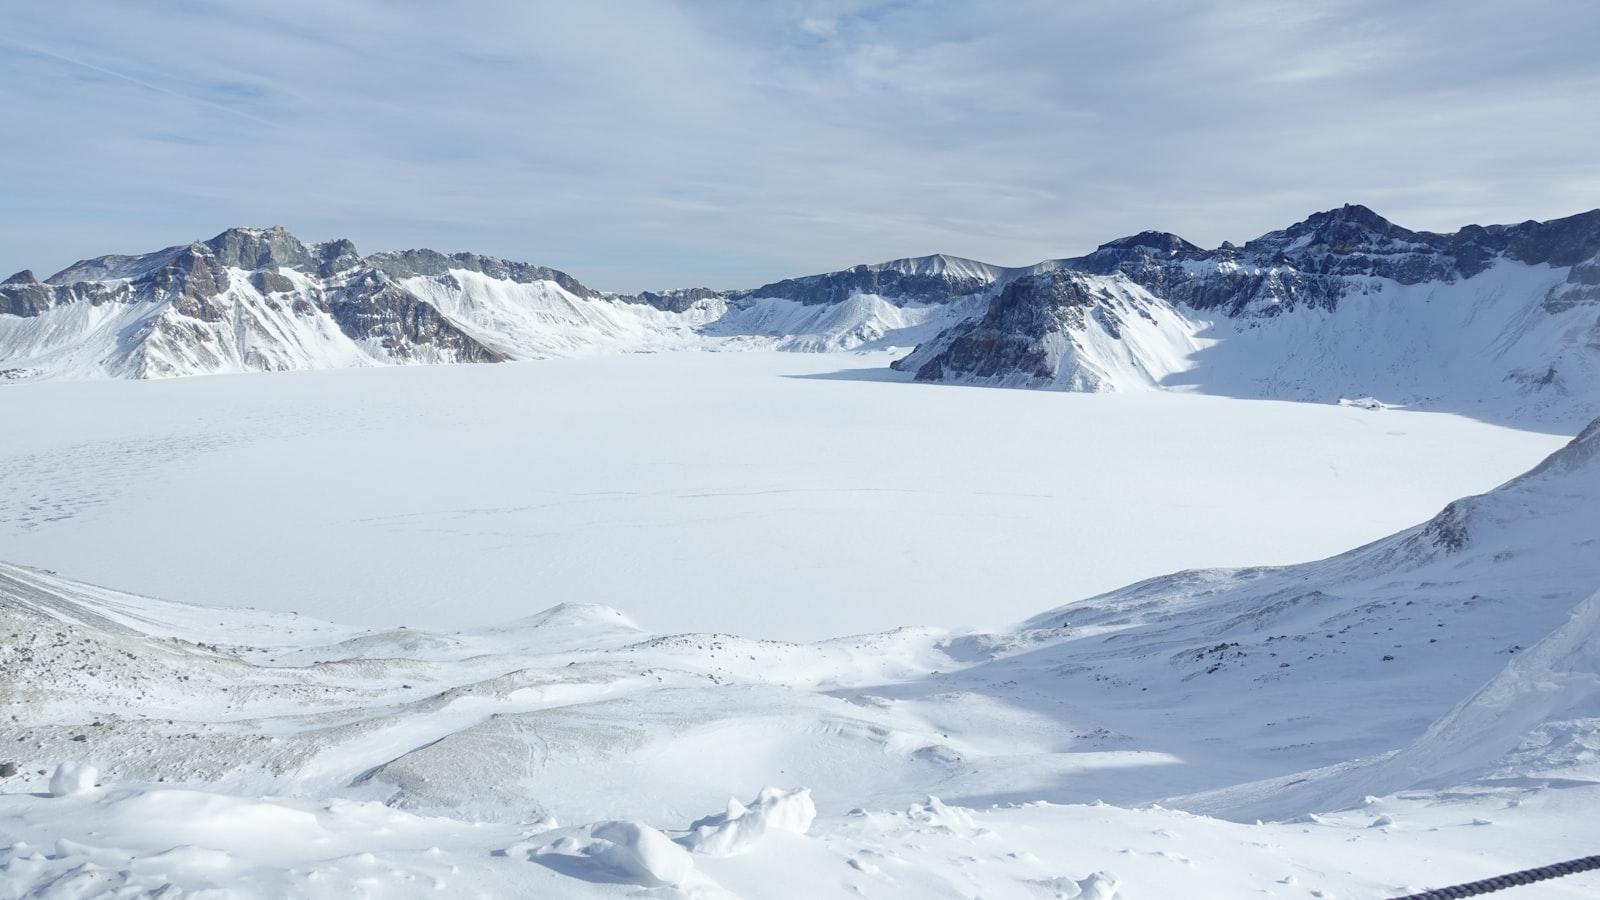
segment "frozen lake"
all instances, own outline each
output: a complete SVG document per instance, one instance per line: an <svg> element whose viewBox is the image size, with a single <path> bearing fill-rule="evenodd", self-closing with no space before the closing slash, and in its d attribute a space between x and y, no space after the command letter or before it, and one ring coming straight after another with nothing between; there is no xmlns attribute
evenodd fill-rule
<svg viewBox="0 0 1600 900"><path fill-rule="evenodd" d="M809 639L907 624L1000 625L1144 577L1189 567L1291 563L1338 552L1427 518L1450 499L1496 486L1564 443L1565 437L1514 431L1453 416L1156 393L1084 395L905 384L881 380L889 355L750 353L636 355L501 365L349 370L143 382L43 383L0 387L0 558L172 600L290 610L355 624L458 628L516 618L567 600L613 604L655 631L718 630L758 637Z"/></svg>

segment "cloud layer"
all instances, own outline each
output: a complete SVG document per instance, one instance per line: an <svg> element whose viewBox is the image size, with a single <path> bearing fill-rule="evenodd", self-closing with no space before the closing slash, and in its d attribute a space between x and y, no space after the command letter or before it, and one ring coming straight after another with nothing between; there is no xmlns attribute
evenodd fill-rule
<svg viewBox="0 0 1600 900"><path fill-rule="evenodd" d="M563 268L602 289L743 285L860 262L941 250L1013 265L1082 251L1122 233L1163 227L1204 245L1242 240L1341 202L1363 202L1409 227L1449 230L1462 224L1552 217L1600 206L1600 8L1589 2L1069 3L1023 0L989 4L926 2L489 2L466 5L278 0L259 2L17 4L0 13L0 100L7 112L0 167L0 275L25 266L49 272L87 254L138 251L207 236L233 224L284 224L308 240L350 236L365 251L413 246L478 250Z"/></svg>

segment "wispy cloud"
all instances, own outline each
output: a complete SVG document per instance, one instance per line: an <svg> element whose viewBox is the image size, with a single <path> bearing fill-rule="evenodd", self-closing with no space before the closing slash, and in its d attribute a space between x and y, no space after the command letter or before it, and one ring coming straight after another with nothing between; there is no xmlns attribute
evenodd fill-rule
<svg viewBox="0 0 1600 900"><path fill-rule="evenodd" d="M1147 227L1171 228L1200 243L1245 239L1319 207L1362 201L1415 228L1557 215L1600 205L1600 121L1588 113L1600 87L1600 14L1584 0L1506 6L1496 2L1144 3L779 1L527 3L504 0L454 8L364 0L279 2L15 4L0 13L0 98L9 122L0 158L0 269L50 269L92 252L132 251L208 235L228 225L282 223L309 238L349 236L368 249L421 245L492 252L566 268L599 287L733 286L860 261L939 250L1015 264L1084 250L1107 238Z"/></svg>

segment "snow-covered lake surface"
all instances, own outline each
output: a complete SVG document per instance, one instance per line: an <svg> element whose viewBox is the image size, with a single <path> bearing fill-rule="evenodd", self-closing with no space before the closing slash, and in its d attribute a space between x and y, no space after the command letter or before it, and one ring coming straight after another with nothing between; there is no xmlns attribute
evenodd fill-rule
<svg viewBox="0 0 1600 900"><path fill-rule="evenodd" d="M745 353L638 355L500 365L332 371L133 382L45 383L0 387L0 539L5 559L172 600L296 611L354 625L459 628L506 621L570 600L618 606L654 632L721 631L756 637L811 639L909 624L996 626L1141 578L1190 567L1287 563L1329 555L1425 519L1453 498L1486 490L1527 468L1566 440L1445 415L1157 393L1086 395L892 383L887 354Z"/></svg>

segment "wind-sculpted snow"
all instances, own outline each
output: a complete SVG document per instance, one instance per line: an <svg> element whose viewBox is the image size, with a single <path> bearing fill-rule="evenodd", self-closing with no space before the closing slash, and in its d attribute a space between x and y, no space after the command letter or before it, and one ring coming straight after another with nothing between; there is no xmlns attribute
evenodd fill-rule
<svg viewBox="0 0 1600 900"><path fill-rule="evenodd" d="M726 812L711 815L691 823L689 833L679 841L693 852L714 856L732 856L747 852L759 844L769 831L805 834L815 819L816 810L807 789L785 790L768 787L747 805L731 797Z"/></svg>

